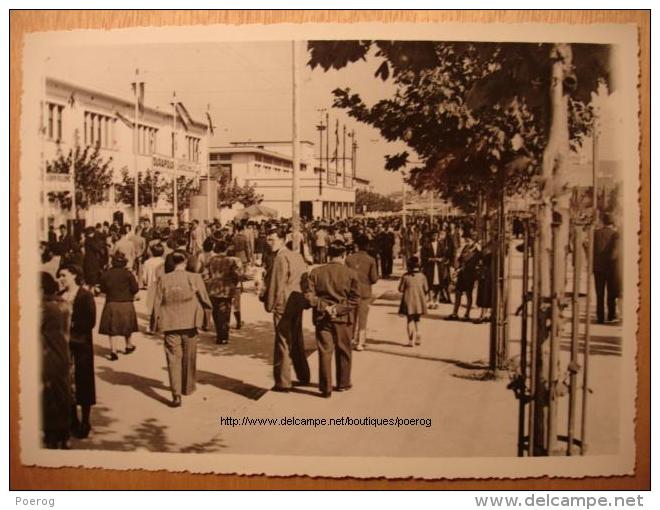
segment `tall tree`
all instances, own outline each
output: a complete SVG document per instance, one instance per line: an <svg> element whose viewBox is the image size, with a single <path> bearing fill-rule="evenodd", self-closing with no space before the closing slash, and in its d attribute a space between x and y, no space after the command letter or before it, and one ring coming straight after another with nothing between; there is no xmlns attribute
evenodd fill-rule
<svg viewBox="0 0 660 510"><path fill-rule="evenodd" d="M402 207L402 202L391 197L370 191L358 189L356 192L356 198L355 203L356 211L361 212L365 211L370 212L391 212L400 211Z"/></svg>
<svg viewBox="0 0 660 510"><path fill-rule="evenodd" d="M559 309L563 301L565 276L563 265L567 251L570 198L567 160L571 149L577 148L591 129L591 97L601 81L609 82L609 46L589 44L539 44L363 41L309 42L310 66L338 69L366 57L370 51L380 61L374 75L384 80L391 78L396 90L394 96L368 107L359 96L346 89L335 89L335 106L346 109L349 115L378 129L386 140L404 140L425 164L412 170L409 182L418 189L436 188L447 198L474 196L475 192L499 195L501 205L505 193L518 192L533 183L541 198L538 219L541 291L537 325L537 376L533 398L537 417L530 439L536 445L533 454L551 454L556 441L556 403L559 389L558 348ZM397 170L408 163L408 152L387 156L386 169Z"/></svg>
<svg viewBox="0 0 660 510"><path fill-rule="evenodd" d="M181 175L177 177L177 203L180 210L185 209L190 207L191 200L192 196L198 192L199 188L199 184L197 179L193 177L186 177ZM165 192L168 203L173 204L174 197L173 192L174 194L173 182L169 182L164 185Z"/></svg>
<svg viewBox="0 0 660 510"><path fill-rule="evenodd" d="M158 172L148 170L145 172L140 172L138 182L138 203L140 207L152 207L158 203L158 199L167 190L167 183L164 177ZM115 185L115 191L117 200L127 205L134 206L134 184L135 180L133 176L129 175L128 169L125 167L121 169L121 182Z"/></svg>
<svg viewBox="0 0 660 510"><path fill-rule="evenodd" d="M74 215L77 219L79 210L88 210L91 206L106 201L106 192L111 185L113 176L112 157L106 159L102 156L99 145L81 147L76 143L75 147L70 149L65 155L59 148L55 160L46 162L46 172L56 174L70 174L74 171L75 207ZM48 197L53 201L57 201L63 209L71 209L73 200L70 192L51 192Z"/></svg>
<svg viewBox="0 0 660 510"><path fill-rule="evenodd" d="M231 207L234 203L239 203L245 207L261 203L263 199L263 195L258 194L253 186L247 184L243 186L238 185L235 180L233 181L227 181L218 186L217 191L217 195L218 205L221 207Z"/></svg>
<svg viewBox="0 0 660 510"><path fill-rule="evenodd" d="M502 189L509 194L516 193L528 186L541 163L548 134L549 102L547 95L550 45L535 44L465 43L402 41L314 41L309 43L310 67L340 68L371 55L376 61L375 76L393 83L396 90L392 97L367 106L358 94L346 88L334 90L334 106L346 110L349 115L378 129L387 141L404 141L424 164L411 169L409 181L417 190L432 189L451 200L476 202L479 193L496 199ZM570 101L570 129L574 146L578 146L589 128L591 112L588 106L589 95L580 90ZM409 164L410 154L405 151L386 157L386 169L396 171ZM580 54L602 54L602 48L592 45L582 45Z"/></svg>

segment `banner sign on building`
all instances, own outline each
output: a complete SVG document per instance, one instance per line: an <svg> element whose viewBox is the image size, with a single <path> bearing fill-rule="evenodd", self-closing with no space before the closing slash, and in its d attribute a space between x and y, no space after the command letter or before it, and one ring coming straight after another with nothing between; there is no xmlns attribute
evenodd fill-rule
<svg viewBox="0 0 660 510"><path fill-rule="evenodd" d="M177 173L177 175L181 175L196 176L199 172L199 164L183 160L175 160L171 158L159 155L153 155L151 158L151 169L164 173Z"/></svg>

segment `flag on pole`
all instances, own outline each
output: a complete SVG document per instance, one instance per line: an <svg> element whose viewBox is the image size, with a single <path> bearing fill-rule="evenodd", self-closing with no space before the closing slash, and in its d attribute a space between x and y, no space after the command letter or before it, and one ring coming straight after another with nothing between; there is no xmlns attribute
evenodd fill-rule
<svg viewBox="0 0 660 510"><path fill-rule="evenodd" d="M132 83L132 87L133 93L136 97L137 102L139 111L143 113L144 107L145 82L133 82ZM136 90L136 83L137 83L137 93Z"/></svg>
<svg viewBox="0 0 660 510"><path fill-rule="evenodd" d="M214 135L214 128L211 116L209 111L207 109L206 114L208 125L209 134Z"/></svg>
<svg viewBox="0 0 660 510"><path fill-rule="evenodd" d="M339 136L339 122L337 118L336 122L335 137L336 142L335 145L335 149L331 162L337 161L338 157Z"/></svg>

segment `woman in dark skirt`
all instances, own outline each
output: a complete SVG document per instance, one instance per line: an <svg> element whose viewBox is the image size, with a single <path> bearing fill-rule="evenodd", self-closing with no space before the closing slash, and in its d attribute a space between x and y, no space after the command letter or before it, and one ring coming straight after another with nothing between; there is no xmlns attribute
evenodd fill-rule
<svg viewBox="0 0 660 510"><path fill-rule="evenodd" d="M116 336L124 337L126 346L124 353L129 354L136 350L131 340L132 333L138 331L137 317L133 301L139 289L139 285L133 273L126 268L128 258L121 252L116 252L112 259L112 268L103 273L100 280L101 291L106 295L106 301L102 313L99 326L99 334L108 335L109 339L110 352L108 359L114 361L118 359L113 340Z"/></svg>
<svg viewBox="0 0 660 510"><path fill-rule="evenodd" d="M63 299L71 305L72 309L69 346L74 363L75 401L71 408L72 429L75 435L80 438L84 438L88 436L91 429L90 421L91 407L96 403L94 365L93 340L93 331L96 321L96 307L92 293L83 287L82 269L74 265L69 265L60 269L58 273ZM81 406L81 420L79 420L77 406Z"/></svg>

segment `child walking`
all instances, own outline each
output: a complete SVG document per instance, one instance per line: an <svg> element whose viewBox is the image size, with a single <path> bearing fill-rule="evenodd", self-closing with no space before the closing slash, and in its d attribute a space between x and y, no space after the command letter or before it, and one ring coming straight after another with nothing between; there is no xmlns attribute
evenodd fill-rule
<svg viewBox="0 0 660 510"><path fill-rule="evenodd" d="M402 294L401 303L399 309L399 314L406 315L407 321L408 346L421 345L421 336L418 330L418 324L421 316L427 313L427 304L426 299L429 289L426 276L420 272L419 265L419 260L417 256L412 256L407 261L407 271L402 277L399 284L399 290Z"/></svg>

